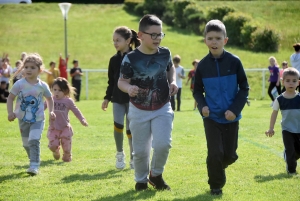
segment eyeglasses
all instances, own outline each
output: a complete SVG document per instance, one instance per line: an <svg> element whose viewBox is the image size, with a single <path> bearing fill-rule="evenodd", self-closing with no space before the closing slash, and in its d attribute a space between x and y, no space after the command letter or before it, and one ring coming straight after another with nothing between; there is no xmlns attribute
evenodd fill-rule
<svg viewBox="0 0 300 201"><path fill-rule="evenodd" d="M154 33L152 33L142 32L151 36L151 39L155 40L156 39L159 37L162 39L166 36L165 35L162 31L160 34Z"/></svg>

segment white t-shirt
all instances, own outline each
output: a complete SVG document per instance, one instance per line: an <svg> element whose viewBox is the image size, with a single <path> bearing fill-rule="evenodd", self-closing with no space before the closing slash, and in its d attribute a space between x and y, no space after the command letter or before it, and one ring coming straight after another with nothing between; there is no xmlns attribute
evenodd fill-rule
<svg viewBox="0 0 300 201"><path fill-rule="evenodd" d="M175 67L176 75L176 83L178 87L178 88L182 88L182 78L180 77L179 76L180 73L182 77L183 75L184 77L184 68L181 66L177 66L179 67Z"/></svg>
<svg viewBox="0 0 300 201"><path fill-rule="evenodd" d="M12 78L13 72L13 71L11 67L9 66L8 65L6 69L3 69L3 71L1 78L0 76L0 81L4 81L8 84L10 80L11 76ZM10 75L10 77L5 77L3 74L7 74L8 72Z"/></svg>

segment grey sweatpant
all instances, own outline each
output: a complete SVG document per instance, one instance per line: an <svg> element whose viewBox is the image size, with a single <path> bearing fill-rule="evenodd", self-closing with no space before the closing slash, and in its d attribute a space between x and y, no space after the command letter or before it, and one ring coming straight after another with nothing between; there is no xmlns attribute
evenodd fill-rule
<svg viewBox="0 0 300 201"><path fill-rule="evenodd" d="M153 149L153 153L151 163L151 175L156 176L162 174L169 154L169 150L171 147L171 134L173 126L173 122L174 114L170 104L170 101L161 108L157 110L151 111L142 110L137 108L131 103L129 105L129 110L128 117L130 122L129 126L132 134L133 144L133 157L135 176L135 181L139 183L147 183L148 179L147 177L149 173L150 158L151 144Z"/></svg>
<svg viewBox="0 0 300 201"><path fill-rule="evenodd" d="M43 129L44 129L44 121L40 121L33 123L27 123L21 120L19 120L19 125L21 133L22 140L24 149L26 150L28 157L30 160L30 167L38 168L40 164L40 141Z"/></svg>

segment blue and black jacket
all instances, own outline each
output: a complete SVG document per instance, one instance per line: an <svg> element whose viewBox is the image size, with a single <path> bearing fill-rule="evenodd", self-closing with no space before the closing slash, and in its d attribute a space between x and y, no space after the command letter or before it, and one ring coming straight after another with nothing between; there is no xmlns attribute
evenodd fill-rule
<svg viewBox="0 0 300 201"><path fill-rule="evenodd" d="M229 123L237 121L241 118L241 112L247 100L249 89L247 78L240 59L236 56L224 50L220 58L214 58L212 54L210 53L201 60L198 65L196 70L194 90L193 95L198 104L198 109L202 116L202 109L204 106L208 106L210 113L208 118L209 118L219 123ZM236 119L233 121L228 121L225 117L225 112L228 110L232 111L236 115Z"/></svg>

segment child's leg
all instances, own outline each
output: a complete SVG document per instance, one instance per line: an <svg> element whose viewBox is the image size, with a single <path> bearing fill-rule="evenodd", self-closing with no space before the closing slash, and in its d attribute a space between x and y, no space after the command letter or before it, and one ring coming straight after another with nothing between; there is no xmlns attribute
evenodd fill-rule
<svg viewBox="0 0 300 201"><path fill-rule="evenodd" d="M123 139L124 119L127 110L125 104L123 104L113 103L113 109L114 127L114 137L116 145L116 148L118 152L123 152Z"/></svg>
<svg viewBox="0 0 300 201"><path fill-rule="evenodd" d="M297 163L296 156L297 154L295 150L295 146L297 137L295 136L296 134L291 133L287 131L283 130L282 133L283 141L285 149L284 156L285 160L287 164L287 166L286 168L288 173L295 173L296 171Z"/></svg>
<svg viewBox="0 0 300 201"><path fill-rule="evenodd" d="M171 147L171 134L173 126L173 122L174 114L171 108L169 103L168 103L157 111L153 112L154 117L151 121L151 128L153 139L152 141L153 153L151 164L151 175L153 176L157 176L162 174L169 154L169 150Z"/></svg>
<svg viewBox="0 0 300 201"><path fill-rule="evenodd" d="M229 165L233 164L238 158L238 156L236 152L238 145L238 137L239 123L238 121L236 122L225 124L223 124L224 129L223 129L222 133L224 153L223 166L225 168Z"/></svg>
<svg viewBox="0 0 300 201"><path fill-rule="evenodd" d="M296 134L295 137L296 138L295 143L295 150L296 154L294 155L296 155L296 159L297 161L300 157L300 134Z"/></svg>
<svg viewBox="0 0 300 201"><path fill-rule="evenodd" d="M209 179L208 180L208 185L209 183L211 189L218 189L222 188L225 184L226 182L225 167L223 167L224 149L223 145L222 132L223 130L222 125L208 118L206 118L202 121L204 121L205 132L207 144L208 154L206 162L207 164L208 175Z"/></svg>
<svg viewBox="0 0 300 201"><path fill-rule="evenodd" d="M177 111L180 111L181 101L181 92L182 88L178 88L178 91L176 95L177 105Z"/></svg>
<svg viewBox="0 0 300 201"><path fill-rule="evenodd" d="M175 111L176 107L175 109L175 95L174 95L172 96L171 96L170 100L171 106L173 111Z"/></svg>
<svg viewBox="0 0 300 201"><path fill-rule="evenodd" d="M30 130L30 124L27 123L20 120L17 122L19 122L19 126L21 134L23 146L26 152L29 159L30 159L30 149L28 143L29 134Z"/></svg>
<svg viewBox="0 0 300 201"><path fill-rule="evenodd" d="M60 135L61 131L55 130L54 128L50 128L50 126L48 130L47 137L49 142L48 143L48 147L52 152L56 152L59 148L60 144Z"/></svg>
<svg viewBox="0 0 300 201"><path fill-rule="evenodd" d="M272 91L273 89L276 85L276 83L272 82L270 82L268 89L268 94L272 101L274 101L274 96L273 98Z"/></svg>
<svg viewBox="0 0 300 201"><path fill-rule="evenodd" d="M70 162L72 159L72 155L71 151L72 145L72 138L73 134L72 127L70 126L66 126L61 133L61 142L63 151L63 155L62 160L65 162Z"/></svg>
<svg viewBox="0 0 300 201"><path fill-rule="evenodd" d="M44 121L39 121L30 125L30 131L28 140L28 144L30 149L30 167L33 168L39 168L40 162L40 140L44 126Z"/></svg>
<svg viewBox="0 0 300 201"><path fill-rule="evenodd" d="M138 183L147 183L148 181L147 177L149 173L150 152L151 148L151 129L150 124L152 111L141 110L130 104L129 109L128 117L130 122L130 128L132 135L133 152L133 156L135 175L135 181Z"/></svg>

